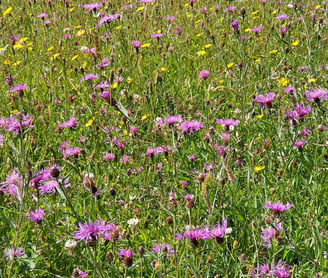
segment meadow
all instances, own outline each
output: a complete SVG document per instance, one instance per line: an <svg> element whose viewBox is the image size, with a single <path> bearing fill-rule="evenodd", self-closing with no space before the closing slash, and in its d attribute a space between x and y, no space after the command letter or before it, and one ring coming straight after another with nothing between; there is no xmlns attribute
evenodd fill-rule
<svg viewBox="0 0 328 278"><path fill-rule="evenodd" d="M214 277L328 277L328 180L328 122L327 117L328 87L327 38L328 6L325 1L291 1L153 0L102 0L98 2L65 0L1 0L0 5L0 163L0 277L193 277L197 278Z"/></svg>

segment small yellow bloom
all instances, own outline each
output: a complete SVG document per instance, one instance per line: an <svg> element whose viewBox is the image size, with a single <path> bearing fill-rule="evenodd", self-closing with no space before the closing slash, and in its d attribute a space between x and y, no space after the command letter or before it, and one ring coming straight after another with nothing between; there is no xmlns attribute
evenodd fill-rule
<svg viewBox="0 0 328 278"><path fill-rule="evenodd" d="M145 7L143 6L141 7L139 7L136 11L136 12L143 11Z"/></svg>
<svg viewBox="0 0 328 278"><path fill-rule="evenodd" d="M120 30L122 27L122 25L120 25L115 28L116 30Z"/></svg>
<svg viewBox="0 0 328 278"><path fill-rule="evenodd" d="M192 15L191 14L187 14L187 16L189 19Z"/></svg>
<svg viewBox="0 0 328 278"><path fill-rule="evenodd" d="M199 37L203 35L203 34L204 33L200 33L195 36Z"/></svg>
<svg viewBox="0 0 328 278"><path fill-rule="evenodd" d="M141 119L142 120L146 120L148 117L148 115L143 115Z"/></svg>
<svg viewBox="0 0 328 278"><path fill-rule="evenodd" d="M278 80L278 84L283 87L286 87L288 84L288 80L285 78L283 77Z"/></svg>
<svg viewBox="0 0 328 278"><path fill-rule="evenodd" d="M228 69L233 68L231 67L235 64L232 62L228 64L227 67Z"/></svg>
<svg viewBox="0 0 328 278"><path fill-rule="evenodd" d="M224 83L224 80L219 80L219 83L222 84Z"/></svg>
<svg viewBox="0 0 328 278"><path fill-rule="evenodd" d="M255 11L250 14L255 15L260 11L257 10Z"/></svg>
<svg viewBox="0 0 328 278"><path fill-rule="evenodd" d="M197 24L201 22L201 20L197 20L195 23Z"/></svg>
<svg viewBox="0 0 328 278"><path fill-rule="evenodd" d="M95 117L94 117L88 121L85 126L85 127L89 127L93 124Z"/></svg>
<svg viewBox="0 0 328 278"><path fill-rule="evenodd" d="M245 30L246 33L250 31L250 28L248 28L246 29Z"/></svg>
<svg viewBox="0 0 328 278"><path fill-rule="evenodd" d="M114 82L112 86L111 84L111 88L113 89L116 89L118 87L118 83L116 82Z"/></svg>
<svg viewBox="0 0 328 278"><path fill-rule="evenodd" d="M316 9L320 9L322 7L320 5L316 5L315 8Z"/></svg>
<svg viewBox="0 0 328 278"><path fill-rule="evenodd" d="M141 45L141 48L147 48L152 44L148 43L144 43L146 44Z"/></svg>
<svg viewBox="0 0 328 278"><path fill-rule="evenodd" d="M183 6L186 7L190 4L188 3L187 3Z"/></svg>
<svg viewBox="0 0 328 278"><path fill-rule="evenodd" d="M316 81L316 79L314 78L312 78L308 81L311 83L317 82Z"/></svg>
<svg viewBox="0 0 328 278"><path fill-rule="evenodd" d="M49 47L47 51L48 51L48 52L53 50L54 48L54 46L50 46L52 47Z"/></svg>
<svg viewBox="0 0 328 278"><path fill-rule="evenodd" d="M12 64L13 66L17 66L21 64L21 61L18 61Z"/></svg>
<svg viewBox="0 0 328 278"><path fill-rule="evenodd" d="M259 16L256 16L252 18L254 20L259 18Z"/></svg>
<svg viewBox="0 0 328 278"><path fill-rule="evenodd" d="M73 7L69 9L69 12L73 12L74 11L74 7Z"/></svg>
<svg viewBox="0 0 328 278"><path fill-rule="evenodd" d="M131 84L133 81L133 79L129 77L127 79L128 84Z"/></svg>
<svg viewBox="0 0 328 278"><path fill-rule="evenodd" d="M214 10L214 7L212 7L208 10L210 11Z"/></svg>
<svg viewBox="0 0 328 278"><path fill-rule="evenodd" d="M262 119L262 118L264 114L260 114L262 115L257 115L256 118L261 119Z"/></svg>
<svg viewBox="0 0 328 278"><path fill-rule="evenodd" d="M278 52L278 50L272 50L268 53L273 54L274 54Z"/></svg>
<svg viewBox="0 0 328 278"><path fill-rule="evenodd" d="M10 61L11 60L7 59L5 60L4 61L5 66L6 65L10 65Z"/></svg>
<svg viewBox="0 0 328 278"><path fill-rule="evenodd" d="M218 21L220 22L224 20L224 17L221 17Z"/></svg>
<svg viewBox="0 0 328 278"><path fill-rule="evenodd" d="M87 63L88 65L87 61L85 61L82 66L83 68L87 68Z"/></svg>
<svg viewBox="0 0 328 278"><path fill-rule="evenodd" d="M3 16L5 16L10 14L12 10L12 7L7 8L3 13Z"/></svg>
<svg viewBox="0 0 328 278"><path fill-rule="evenodd" d="M23 45L19 43L16 43L13 47L14 51L15 50L23 48Z"/></svg>
<svg viewBox="0 0 328 278"><path fill-rule="evenodd" d="M203 56L207 53L203 50L202 51L198 51L197 54L199 56Z"/></svg>
<svg viewBox="0 0 328 278"><path fill-rule="evenodd" d="M74 26L74 29L79 29L83 26L80 25L76 25L78 26Z"/></svg>
<svg viewBox="0 0 328 278"><path fill-rule="evenodd" d="M53 59L55 59L59 57L60 55L61 54L57 53L53 55Z"/></svg>
<svg viewBox="0 0 328 278"><path fill-rule="evenodd" d="M212 45L213 44L208 44L203 47L206 49L207 49L211 47Z"/></svg>
<svg viewBox="0 0 328 278"><path fill-rule="evenodd" d="M161 70L161 72L169 72L169 70L167 68L163 67L159 70Z"/></svg>
<svg viewBox="0 0 328 278"><path fill-rule="evenodd" d="M19 110L13 110L9 113L12 114L18 114L19 112Z"/></svg>
<svg viewBox="0 0 328 278"><path fill-rule="evenodd" d="M257 63L258 63L262 60L259 58L254 61Z"/></svg>
<svg viewBox="0 0 328 278"><path fill-rule="evenodd" d="M254 169L255 172L259 172L263 170L264 168L265 170L265 166L256 166Z"/></svg>
<svg viewBox="0 0 328 278"><path fill-rule="evenodd" d="M73 61L78 58L79 55L74 55L71 60L72 61Z"/></svg>
<svg viewBox="0 0 328 278"><path fill-rule="evenodd" d="M277 13L277 10L276 10L272 12L272 16L273 15Z"/></svg>
<svg viewBox="0 0 328 278"><path fill-rule="evenodd" d="M298 46L299 42L298 40L297 40L293 42L292 45L293 46Z"/></svg>
<svg viewBox="0 0 328 278"><path fill-rule="evenodd" d="M76 36L80 37L81 36L85 34L85 30L80 30L82 31L78 31L76 34Z"/></svg>
<svg viewBox="0 0 328 278"><path fill-rule="evenodd" d="M236 240L234 240L233 245L233 249L236 249L238 244L238 241Z"/></svg>

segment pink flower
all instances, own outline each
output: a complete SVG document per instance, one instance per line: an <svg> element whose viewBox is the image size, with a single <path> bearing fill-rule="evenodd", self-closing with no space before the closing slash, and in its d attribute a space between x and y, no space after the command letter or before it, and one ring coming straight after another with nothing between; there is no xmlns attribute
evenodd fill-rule
<svg viewBox="0 0 328 278"><path fill-rule="evenodd" d="M68 128L68 127L72 128L77 126L77 123L75 117L69 117L71 118L67 121L65 123L64 121L61 125L59 121L57 121L57 126L60 128Z"/></svg>
<svg viewBox="0 0 328 278"><path fill-rule="evenodd" d="M4 252L4 257L6 261L9 261L14 260L14 259L19 257L25 255L25 253L22 247L18 247L15 251L13 248L9 248L8 250Z"/></svg>
<svg viewBox="0 0 328 278"><path fill-rule="evenodd" d="M160 254L166 254L166 257L168 257L172 256L175 252L172 246L168 244L164 244L165 243L161 244L158 245L154 244L153 243L153 248L152 248L155 253Z"/></svg>
<svg viewBox="0 0 328 278"><path fill-rule="evenodd" d="M281 221L277 218L276 220L276 224L271 228L266 230L262 228L262 234L261 238L262 238L265 244L264 245L269 248L271 247L271 240L277 239L280 236L280 232L284 232L284 230L282 227Z"/></svg>
<svg viewBox="0 0 328 278"><path fill-rule="evenodd" d="M201 72L200 70L199 77L199 78L205 80L210 77L210 72L207 70L202 70Z"/></svg>
<svg viewBox="0 0 328 278"><path fill-rule="evenodd" d="M36 211L35 212L31 211L29 217L28 217L31 221L39 224L40 223L41 223L45 216L44 210L42 209L36 209Z"/></svg>
<svg viewBox="0 0 328 278"><path fill-rule="evenodd" d="M273 210L273 214L276 215L280 214L279 213L284 211L294 206L292 205L294 204L287 203L285 206L284 204L280 202L272 203L270 201L266 201L266 204L262 207L265 208Z"/></svg>

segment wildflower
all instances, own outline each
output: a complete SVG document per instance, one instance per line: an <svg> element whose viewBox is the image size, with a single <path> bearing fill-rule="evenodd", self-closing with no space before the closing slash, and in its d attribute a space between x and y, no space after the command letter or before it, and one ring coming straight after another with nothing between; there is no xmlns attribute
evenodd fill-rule
<svg viewBox="0 0 328 278"><path fill-rule="evenodd" d="M275 98L276 94L274 93L269 92L269 93L265 94L267 95L262 95L256 96L256 99L255 99L259 104L261 108L263 108L265 104L268 108L271 108L272 106L273 99Z"/></svg>
<svg viewBox="0 0 328 278"><path fill-rule="evenodd" d="M178 37L179 36L181 35L182 29L181 27L177 26L176 29Z"/></svg>
<svg viewBox="0 0 328 278"><path fill-rule="evenodd" d="M24 90L28 90L29 88L25 85L27 84L22 83L22 84L15 85L15 86L10 88L10 92L12 93L14 92L18 92L20 96L23 96L23 92Z"/></svg>
<svg viewBox="0 0 328 278"><path fill-rule="evenodd" d="M320 89L322 88L320 87L316 89L314 89L311 91L306 91L305 93L307 102L308 101L312 101L312 98L316 104L328 98L328 90L324 89Z"/></svg>
<svg viewBox="0 0 328 278"><path fill-rule="evenodd" d="M11 173L6 175L6 181L1 183L0 184L1 185L0 190L1 191L6 195L12 195L16 200L17 196L19 196L21 195L21 191L23 184L23 179L17 168L15 168L10 172Z"/></svg>
<svg viewBox="0 0 328 278"><path fill-rule="evenodd" d="M172 115L168 115L167 123L170 125L174 124L172 123L180 122L182 121L182 117L181 115L177 115L173 116Z"/></svg>
<svg viewBox="0 0 328 278"><path fill-rule="evenodd" d="M165 36L161 33L156 33L152 34L152 37L155 38L160 39L158 38Z"/></svg>
<svg viewBox="0 0 328 278"><path fill-rule="evenodd" d="M9 248L8 250L4 252L4 257L6 261L11 261L24 255L25 255L25 253L22 247L18 247L15 251L13 248Z"/></svg>
<svg viewBox="0 0 328 278"><path fill-rule="evenodd" d="M129 219L127 222L130 228L131 227L138 225L139 221L137 218L131 218L133 219Z"/></svg>
<svg viewBox="0 0 328 278"><path fill-rule="evenodd" d="M183 237L184 238L189 238L191 242L194 247L198 247L199 245L199 239L203 240L207 240L211 237L208 229L194 228L196 229L191 229L186 232Z"/></svg>
<svg viewBox="0 0 328 278"><path fill-rule="evenodd" d="M105 16L101 17L101 18L98 22L97 26L100 26L98 27L102 26L102 24L106 23L110 23L115 20L120 18L121 16L121 14L112 14L114 15Z"/></svg>
<svg viewBox="0 0 328 278"><path fill-rule="evenodd" d="M301 136L305 137L309 135L311 132L309 129L305 128L301 131Z"/></svg>
<svg viewBox="0 0 328 278"><path fill-rule="evenodd" d="M83 8L90 11L94 11L101 8L103 5L100 3L92 3L90 4L86 4L82 6Z"/></svg>
<svg viewBox="0 0 328 278"><path fill-rule="evenodd" d="M72 128L77 126L77 123L75 117L69 117L71 118L67 121L65 123L64 121L61 125L59 121L57 121L57 126L60 128Z"/></svg>
<svg viewBox="0 0 328 278"><path fill-rule="evenodd" d="M129 125L129 129L130 133L135 134L133 135L137 134L138 130L139 129L131 125Z"/></svg>
<svg viewBox="0 0 328 278"><path fill-rule="evenodd" d="M281 237L280 233L285 231L284 230L282 227L281 221L277 218L276 220L276 224L271 228L266 230L262 228L262 234L261 238L262 238L266 247L271 248L271 240L275 240L274 239L278 241L282 238Z"/></svg>
<svg viewBox="0 0 328 278"><path fill-rule="evenodd" d="M194 131L198 131L202 129L204 127L202 123L199 121L183 121L178 127L182 132L183 133L193 133Z"/></svg>
<svg viewBox="0 0 328 278"><path fill-rule="evenodd" d="M43 19L46 17L48 17L48 14L46 13L40 13L42 14L38 14L37 17Z"/></svg>
<svg viewBox="0 0 328 278"><path fill-rule="evenodd" d="M276 16L278 17L275 17L276 20L281 21L285 20L289 18L287 15L283 14L280 15Z"/></svg>
<svg viewBox="0 0 328 278"><path fill-rule="evenodd" d="M136 40L133 40L131 43L132 46L138 51L139 48L141 47L142 43Z"/></svg>
<svg viewBox="0 0 328 278"><path fill-rule="evenodd" d="M69 240L65 242L65 250L70 250L74 249L77 245L77 241L73 240L74 239L69 239Z"/></svg>
<svg viewBox="0 0 328 278"><path fill-rule="evenodd" d="M291 93L296 91L294 87L286 87L284 91L286 93Z"/></svg>
<svg viewBox="0 0 328 278"><path fill-rule="evenodd" d="M287 31L287 27L285 26L281 26L279 30L282 36L283 38L284 36Z"/></svg>
<svg viewBox="0 0 328 278"><path fill-rule="evenodd" d="M88 278L88 277L87 273L84 272L76 268L74 269L73 270L71 278Z"/></svg>
<svg viewBox="0 0 328 278"><path fill-rule="evenodd" d="M215 122L218 124L224 125L226 130L228 131L230 127L231 126L235 126L239 125L240 121L239 120L227 119L215 119Z"/></svg>
<svg viewBox="0 0 328 278"><path fill-rule="evenodd" d="M103 81L105 82L100 83L93 88L103 90L104 88L108 88L110 85L109 81L107 80Z"/></svg>
<svg viewBox="0 0 328 278"><path fill-rule="evenodd" d="M114 229L115 225L110 223L111 224L106 225L104 221L95 221L94 223L90 222L88 224L84 224L80 222L78 224L79 226L76 231L72 233L74 239L76 239L80 241L85 241L85 243L96 241L98 240L99 236L104 236L107 231L110 231Z"/></svg>
<svg viewBox="0 0 328 278"><path fill-rule="evenodd" d="M263 26L259 26L257 27L256 27L250 30L249 32L254 32L252 33L258 34L263 28Z"/></svg>
<svg viewBox="0 0 328 278"><path fill-rule="evenodd" d="M201 72L200 70L199 77L199 78L205 80L210 77L210 74L208 70L202 70Z"/></svg>
<svg viewBox="0 0 328 278"><path fill-rule="evenodd" d="M80 79L81 83L83 81L87 81L85 80L90 81L96 79L97 79L100 77L96 74L90 73L86 75Z"/></svg>
<svg viewBox="0 0 328 278"><path fill-rule="evenodd" d="M101 64L97 64L96 67L99 68L104 68L109 66L109 62L108 64L109 59L104 59L99 63Z"/></svg>
<svg viewBox="0 0 328 278"><path fill-rule="evenodd" d="M31 221L36 223L39 224L41 223L45 216L44 210L42 209L36 209L36 211L35 212L31 211L29 217L28 217Z"/></svg>
<svg viewBox="0 0 328 278"><path fill-rule="evenodd" d="M153 244L153 248L152 248L155 253L160 254L165 254L167 258L173 255L174 255L175 252L173 248L170 244L157 244L159 245Z"/></svg>
<svg viewBox="0 0 328 278"><path fill-rule="evenodd" d="M231 12L235 10L236 10L236 6L229 6L231 7L227 7L224 11L225 12Z"/></svg>
<svg viewBox="0 0 328 278"><path fill-rule="evenodd" d="M115 154L111 153L107 153L109 152L105 153L104 157L103 155L103 160L111 161L115 159L116 155L115 157Z"/></svg>
<svg viewBox="0 0 328 278"><path fill-rule="evenodd" d="M302 117L310 113L311 111L312 110L310 105L305 106L305 105L297 103L296 102L296 106L293 105L293 107L297 113L298 113L300 117Z"/></svg>
<svg viewBox="0 0 328 278"><path fill-rule="evenodd" d="M294 147L298 147L300 151L301 149L302 151L302 146L306 144L308 142L304 140L299 140L294 143Z"/></svg>
<svg viewBox="0 0 328 278"><path fill-rule="evenodd" d="M239 28L238 19L235 19L231 24L231 28L233 29L235 33L239 34L240 32Z"/></svg>
<svg viewBox="0 0 328 278"><path fill-rule="evenodd" d="M294 206L292 205L294 204L287 203L285 206L284 204L280 202L272 203L270 201L266 201L266 204L262 207L264 208L271 209L273 211L273 215L279 215L281 211L282 212Z"/></svg>
<svg viewBox="0 0 328 278"><path fill-rule="evenodd" d="M120 261L122 262L123 266L128 268L128 267L132 266L133 262L133 253L131 249L125 250L127 249L118 249L118 251L117 253L120 257Z"/></svg>
<svg viewBox="0 0 328 278"><path fill-rule="evenodd" d="M194 207L194 195L192 194L188 194L185 196L186 206L188 208L190 208Z"/></svg>
<svg viewBox="0 0 328 278"><path fill-rule="evenodd" d="M218 224L214 226L212 230L210 232L210 236L214 238L216 238L217 243L221 244L222 242L223 244L223 238L227 230L227 220L225 220L222 222L222 226L218 221Z"/></svg>

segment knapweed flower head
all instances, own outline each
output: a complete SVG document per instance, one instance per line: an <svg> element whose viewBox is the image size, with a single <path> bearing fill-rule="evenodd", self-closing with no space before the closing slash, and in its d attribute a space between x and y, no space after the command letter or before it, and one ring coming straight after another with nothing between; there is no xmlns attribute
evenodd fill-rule
<svg viewBox="0 0 328 278"><path fill-rule="evenodd" d="M262 208L266 208L272 210L274 215L278 215L282 212L293 207L293 204L288 203L285 205L281 202L271 203L270 201L266 201L266 204L262 206L264 207Z"/></svg>
<svg viewBox="0 0 328 278"><path fill-rule="evenodd" d="M110 223L111 224L106 224L105 221L95 221L94 223L90 221L89 223L85 224L79 222L75 232L72 233L74 239L81 241L85 241L85 243L96 241L99 239L99 236L104 237L109 232L113 230L116 230L116 226L114 224Z"/></svg>
<svg viewBox="0 0 328 278"><path fill-rule="evenodd" d="M74 269L72 273L72 276L69 277L74 278L88 278L88 277L87 273L84 272L78 269Z"/></svg>
<svg viewBox="0 0 328 278"><path fill-rule="evenodd" d="M57 123L57 127L62 128L72 128L77 126L77 122L75 118L76 117L71 116L69 120L65 122L64 122L61 124L58 120Z"/></svg>
<svg viewBox="0 0 328 278"><path fill-rule="evenodd" d="M137 49L141 47L142 43L136 40L133 40L131 43L132 46Z"/></svg>
<svg viewBox="0 0 328 278"><path fill-rule="evenodd" d="M236 6L229 6L231 7L227 7L224 11L225 12L231 12L235 10L236 10Z"/></svg>
<svg viewBox="0 0 328 278"><path fill-rule="evenodd" d="M229 119L215 119L215 122L218 124L224 125L226 128L226 129L230 130L229 129L230 126L235 126L239 125L240 121L239 120Z"/></svg>
<svg viewBox="0 0 328 278"><path fill-rule="evenodd" d="M284 91L284 92L288 94L296 91L295 88L296 87L286 87Z"/></svg>
<svg viewBox="0 0 328 278"><path fill-rule="evenodd" d="M101 3L93 3L89 4L85 4L82 6L84 10L85 9L91 11L93 11L99 9L103 6Z"/></svg>
<svg viewBox="0 0 328 278"><path fill-rule="evenodd" d="M270 92L264 95L262 95L256 96L256 99L255 99L258 104L259 104L261 108L264 108L265 104L268 108L270 108L272 107L272 103L276 95L277 94L273 93Z"/></svg>
<svg viewBox="0 0 328 278"><path fill-rule="evenodd" d="M43 209L36 209L35 212L31 211L29 217L28 217L31 221L36 223L39 224L41 223L45 216L45 213Z"/></svg>
<svg viewBox="0 0 328 278"><path fill-rule="evenodd" d="M113 21L120 18L121 16L121 14L114 14L106 16L101 17L101 18L98 22L97 26L99 26L99 27L103 25L104 23L108 23L109 24Z"/></svg>
<svg viewBox="0 0 328 278"><path fill-rule="evenodd" d="M256 268L254 266L253 271L249 276L252 277L257 277L261 278L270 277L287 278L290 277L290 273L289 272L290 266L286 266L285 263L280 260L279 260L276 266L273 262L270 267L269 264L261 265Z"/></svg>
<svg viewBox="0 0 328 278"><path fill-rule="evenodd" d="M191 121L185 121L180 124L177 128L181 130L183 134L184 133L194 133L194 131L198 131L205 127L204 126L200 121L196 121L195 120Z"/></svg>
<svg viewBox="0 0 328 278"><path fill-rule="evenodd" d="M115 159L116 155L113 153L105 153L104 157L103 155L103 160L111 161Z"/></svg>
<svg viewBox="0 0 328 278"><path fill-rule="evenodd" d="M324 89L323 90L320 86L319 88L314 89L311 91L307 91L305 92L306 100L308 101L312 101L312 100L317 103L318 103L328 98L328 90Z"/></svg>
<svg viewBox="0 0 328 278"><path fill-rule="evenodd" d="M234 31L234 32L239 34L240 30L239 31L239 26L238 19L236 19L231 23L230 27L231 25L231 27Z"/></svg>
<svg viewBox="0 0 328 278"><path fill-rule="evenodd" d="M104 68L109 66L109 59L102 59L100 63L95 66L98 68Z"/></svg>
<svg viewBox="0 0 328 278"><path fill-rule="evenodd" d="M170 257L170 256L174 255L175 252L173 247L169 244L163 243L161 244L157 244L159 245L153 244L153 248L152 248L155 253L160 255L165 254L166 257Z"/></svg>
<svg viewBox="0 0 328 278"><path fill-rule="evenodd" d="M205 80L210 77L210 72L207 70L202 70L201 72L200 70L199 77L199 78Z"/></svg>
<svg viewBox="0 0 328 278"><path fill-rule="evenodd" d="M249 32L257 34L258 33L263 29L263 26L260 26L256 27L250 30Z"/></svg>
<svg viewBox="0 0 328 278"><path fill-rule="evenodd" d="M48 14L46 13L40 13L42 14L38 14L37 17L43 19L46 17L48 17Z"/></svg>
<svg viewBox="0 0 328 278"><path fill-rule="evenodd" d="M222 243L223 242L223 238L227 230L227 220L224 220L221 226L219 222L218 223L218 224L213 227L211 231L210 229L210 235L212 238L216 238L216 239L218 243Z"/></svg>
<svg viewBox="0 0 328 278"><path fill-rule="evenodd" d="M309 141L303 140L298 140L294 143L294 147L296 147L300 148L308 142Z"/></svg>
<svg viewBox="0 0 328 278"><path fill-rule="evenodd" d="M26 84L22 83L22 84L15 85L15 86L10 88L10 92L12 93L13 92L21 92L25 90L28 90L29 89Z"/></svg>
<svg viewBox="0 0 328 278"><path fill-rule="evenodd" d="M120 256L120 260L123 265L124 266L128 268L129 267L133 264L133 254L132 249L118 249L117 255L118 254Z"/></svg>
<svg viewBox="0 0 328 278"><path fill-rule="evenodd" d="M198 227L199 228L194 228L189 230L185 233L183 237L184 239L189 238L192 244L192 246L197 247L199 246L199 241L197 240L207 240L211 237L210 232L208 229L208 228L203 229Z"/></svg>
<svg viewBox="0 0 328 278"><path fill-rule="evenodd" d="M262 228L262 233L261 238L263 239L265 247L271 248L271 241L274 240L280 241L282 239L281 234L282 233L285 231L282 226L281 220L277 218L274 224L272 224L273 227L266 229Z"/></svg>
<svg viewBox="0 0 328 278"><path fill-rule="evenodd" d="M20 173L17 168L15 168L10 172L11 173L6 175L6 181L1 183L0 184L1 185L0 190L1 191L6 195L12 195L15 199L19 196L21 195L21 191L23 184L23 179Z"/></svg>
<svg viewBox="0 0 328 278"><path fill-rule="evenodd" d="M90 73L88 74L87 74L79 80L82 82L83 81L91 81L95 79L97 79L100 77L96 74Z"/></svg>
<svg viewBox="0 0 328 278"><path fill-rule="evenodd" d="M277 15L279 16L275 17L276 20L281 21L285 20L289 18L290 17L284 14L280 14L282 15Z"/></svg>
<svg viewBox="0 0 328 278"><path fill-rule="evenodd" d="M154 35L153 33L151 37L159 39L159 38L165 36L161 33L154 33Z"/></svg>
<svg viewBox="0 0 328 278"><path fill-rule="evenodd" d="M6 261L11 261L24 255L25 255L25 253L23 247L19 247L15 250L12 248L7 249L7 251L4 251L4 257Z"/></svg>

